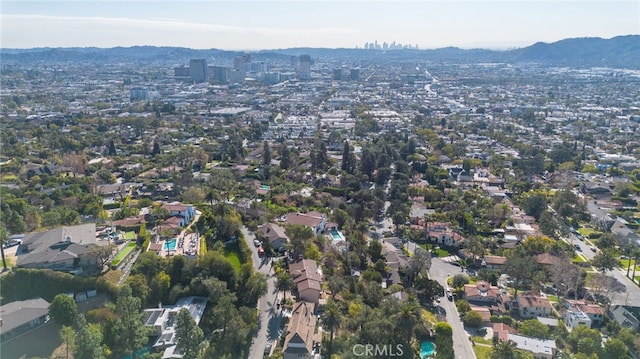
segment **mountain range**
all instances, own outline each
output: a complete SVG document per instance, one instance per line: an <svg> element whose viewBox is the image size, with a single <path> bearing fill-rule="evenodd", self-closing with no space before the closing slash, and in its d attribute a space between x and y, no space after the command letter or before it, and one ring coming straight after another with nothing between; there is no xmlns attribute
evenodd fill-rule
<svg viewBox="0 0 640 359"><path fill-rule="evenodd" d="M587 67L603 67L640 69L640 35L626 35L606 39L590 37L566 39L551 43L539 42L526 47L508 50L464 49L453 47L426 50L408 49L382 51L365 49L291 48L249 52L254 60L280 59L285 60L289 57L307 54L316 58L329 57L327 58L362 60L370 59L407 60L419 59L425 61L460 63L494 62L517 63L535 63L552 66ZM29 63L34 62L82 62L105 63L135 63L174 62L178 64L187 64L190 58L205 58L209 60L229 60L246 52L213 49L201 50L178 47L135 46L131 47L97 48L93 47L13 49L0 49L0 58L5 65L15 62Z"/></svg>

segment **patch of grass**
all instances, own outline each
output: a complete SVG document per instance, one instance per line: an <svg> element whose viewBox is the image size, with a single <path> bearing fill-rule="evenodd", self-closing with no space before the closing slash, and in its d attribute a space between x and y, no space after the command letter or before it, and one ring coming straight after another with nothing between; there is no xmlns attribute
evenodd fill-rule
<svg viewBox="0 0 640 359"><path fill-rule="evenodd" d="M581 254L577 254L573 257L572 262L575 263L582 263L586 262L586 261Z"/></svg>
<svg viewBox="0 0 640 359"><path fill-rule="evenodd" d="M587 237L592 234L596 233L600 233L600 232L592 228L587 227L583 227L578 229L578 232L585 237Z"/></svg>
<svg viewBox="0 0 640 359"><path fill-rule="evenodd" d="M639 282L640 284L640 276L635 276L637 277L634 277L636 282Z"/></svg>
<svg viewBox="0 0 640 359"><path fill-rule="evenodd" d="M237 271L239 271L241 266L241 262L238 253L234 250L225 250L225 256L232 264Z"/></svg>
<svg viewBox="0 0 640 359"><path fill-rule="evenodd" d="M421 310L422 318L423 320L434 325L438 322L437 321L435 314L425 309L423 309Z"/></svg>
<svg viewBox="0 0 640 359"><path fill-rule="evenodd" d="M548 294L546 295L549 300L550 301L554 302L558 302L558 297L556 295L552 295Z"/></svg>
<svg viewBox="0 0 640 359"><path fill-rule="evenodd" d="M4 174L0 179L0 181L5 182L16 182L18 179L16 175L12 174Z"/></svg>
<svg viewBox="0 0 640 359"><path fill-rule="evenodd" d="M120 250L112 262L111 265L115 267L125 258L134 250L136 246L136 242L132 242L128 244L121 250Z"/></svg>
<svg viewBox="0 0 640 359"><path fill-rule="evenodd" d="M619 262L621 267L626 270L627 266L629 266L629 265L631 261L633 265L633 260L627 259L620 259ZM640 268L640 265L638 264L635 265ZM630 266L631 270L633 270L633 266Z"/></svg>
<svg viewBox="0 0 640 359"><path fill-rule="evenodd" d="M490 359L493 351L492 347L487 347L478 345L474 345L473 348L475 354L478 359Z"/></svg>
<svg viewBox="0 0 640 359"><path fill-rule="evenodd" d="M472 338L473 342L478 343L486 344L490 345L494 345L493 344L492 340L486 339L484 337L476 336L472 336Z"/></svg>

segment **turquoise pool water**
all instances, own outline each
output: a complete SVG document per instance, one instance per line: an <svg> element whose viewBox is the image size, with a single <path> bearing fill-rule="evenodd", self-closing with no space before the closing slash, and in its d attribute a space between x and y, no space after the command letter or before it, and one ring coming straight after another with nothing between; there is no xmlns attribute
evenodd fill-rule
<svg viewBox="0 0 640 359"><path fill-rule="evenodd" d="M336 230L331 230L330 233L331 236L334 241L342 240L343 238L340 232Z"/></svg>
<svg viewBox="0 0 640 359"><path fill-rule="evenodd" d="M163 245L163 250L175 250L176 246L176 239L171 239L173 240L165 240L164 244Z"/></svg>
<svg viewBox="0 0 640 359"><path fill-rule="evenodd" d="M420 357L421 359L430 358L435 352L435 344L432 342L428 341L426 342L422 342L421 347L421 352Z"/></svg>

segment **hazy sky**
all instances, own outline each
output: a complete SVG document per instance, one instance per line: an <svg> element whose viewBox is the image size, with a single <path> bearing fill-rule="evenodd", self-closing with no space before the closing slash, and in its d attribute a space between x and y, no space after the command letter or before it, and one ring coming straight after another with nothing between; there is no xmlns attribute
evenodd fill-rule
<svg viewBox="0 0 640 359"><path fill-rule="evenodd" d="M305 0L287 1L255 0L222 1L218 0L178 1L139 0L135 1L111 0L96 1L92 0L61 1L57 0L0 0L1 48L12 48L91 46L101 47L151 45L247 50L295 47L363 47L366 42L394 42L425 48L437 48L446 46L500 48L526 46L538 41L550 42L572 37L610 37L629 34L640 34L640 0L555 1L551 0L526 1L522 0L482 1L471 0L355 1L332 0L316 1Z"/></svg>

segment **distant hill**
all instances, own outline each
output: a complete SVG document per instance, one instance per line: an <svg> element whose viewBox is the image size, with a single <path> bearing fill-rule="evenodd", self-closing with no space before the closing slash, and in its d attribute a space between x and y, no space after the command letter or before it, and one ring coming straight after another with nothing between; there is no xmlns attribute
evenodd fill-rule
<svg viewBox="0 0 640 359"><path fill-rule="evenodd" d="M551 43L539 42L527 47L504 51L481 49L462 49L454 47L426 50L407 49L386 51L358 49L297 48L266 50L249 52L254 60L266 60L271 59L284 60L287 56L310 55L315 58L329 57L338 59L373 60L379 59L415 61L415 60L456 63L499 62L515 63L520 62L532 62L554 66L587 67L606 67L640 69L640 35L626 35L609 39L595 38L581 38L567 39ZM178 47L135 46L133 47L98 48L46 48L24 49L0 49L0 57L3 63L20 62L60 62L133 63L142 64L146 62L151 63L169 62L187 65L189 58L205 58L210 61L224 61L228 63L236 56L245 52L212 49L200 50Z"/></svg>
<svg viewBox="0 0 640 359"><path fill-rule="evenodd" d="M525 48L512 51L517 61L530 61L557 65L576 66L596 66L640 68L640 35L629 35L615 37L610 39L594 38L579 38L567 39L551 43L539 42Z"/></svg>

